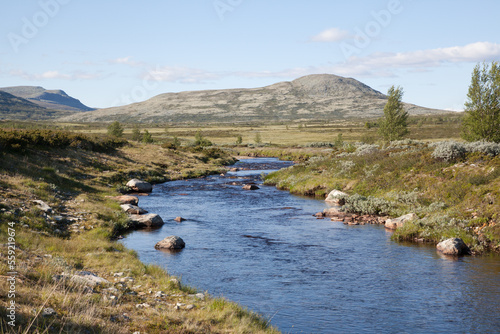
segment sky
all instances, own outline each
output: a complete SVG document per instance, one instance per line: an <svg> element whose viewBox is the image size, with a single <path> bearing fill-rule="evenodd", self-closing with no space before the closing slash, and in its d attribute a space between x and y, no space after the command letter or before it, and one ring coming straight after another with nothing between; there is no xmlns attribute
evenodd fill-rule
<svg viewBox="0 0 500 334"><path fill-rule="evenodd" d="M146 0L142 1L114 0L23 0L2 2L0 14L0 87L26 85L63 90L90 107L103 108L143 101L158 94L194 90L260 87L310 74L327 73L356 79L383 93L392 85L401 86L405 93L403 101L427 107L458 111L463 109L474 66L482 62L500 61L500 0L350 0L272 0Z"/></svg>

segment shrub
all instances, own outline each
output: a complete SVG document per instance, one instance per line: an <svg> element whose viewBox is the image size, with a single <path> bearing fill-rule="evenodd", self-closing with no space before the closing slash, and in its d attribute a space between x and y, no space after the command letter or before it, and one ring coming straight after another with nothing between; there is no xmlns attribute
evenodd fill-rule
<svg viewBox="0 0 500 334"><path fill-rule="evenodd" d="M353 212L363 214L389 214L395 210L394 204L387 200L371 196L366 197L358 194L354 194L356 195L349 196L345 198L345 204L342 208L343 211L349 212Z"/></svg>
<svg viewBox="0 0 500 334"><path fill-rule="evenodd" d="M125 145L128 141L114 137L94 137L65 131L45 130L36 129L34 130L0 130L0 147L11 150L21 150L32 147L41 148L65 148L70 147L89 151L106 152Z"/></svg>
<svg viewBox="0 0 500 334"><path fill-rule="evenodd" d="M478 142L473 142L465 144L465 149L466 147L467 152L474 153L481 153L487 155L493 156L494 157L500 155L500 143L496 143L483 141L476 141Z"/></svg>
<svg viewBox="0 0 500 334"><path fill-rule="evenodd" d="M376 153L379 151L379 147L378 145L370 144L364 144L356 148L356 150L355 155L360 156L368 155Z"/></svg>
<svg viewBox="0 0 500 334"><path fill-rule="evenodd" d="M432 154L433 158L449 162L457 161L465 158L466 150L464 144L453 141L443 141L445 142L440 142L433 144L434 148L434 152Z"/></svg>

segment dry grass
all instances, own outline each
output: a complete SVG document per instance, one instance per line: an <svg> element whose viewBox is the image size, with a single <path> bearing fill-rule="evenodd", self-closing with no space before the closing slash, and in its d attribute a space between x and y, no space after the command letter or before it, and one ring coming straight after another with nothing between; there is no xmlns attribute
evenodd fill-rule
<svg viewBox="0 0 500 334"><path fill-rule="evenodd" d="M30 149L21 153L3 152L0 161L0 243L6 242L8 222L16 222L16 259L17 271L16 298L16 328L11 328L7 323L8 288L6 279L0 280L0 333L131 333L137 331L144 333L277 333L278 331L265 325L267 321L233 303L225 302L223 307L216 308L212 306L218 299L207 296L201 299L194 296L195 289L178 283L164 269L142 263L135 252L128 250L121 244L110 240L115 224L123 218L118 205L105 197L118 194L116 190L128 177L135 176L153 179L170 179L181 178L188 174L216 172L221 169L211 161L203 162L198 151L186 150L173 151L156 145L133 144L110 153L100 153L63 149ZM109 286L95 287L92 291L70 281L53 280L56 274L75 273L80 270L89 271L109 281ZM65 222L54 225L31 202L35 199L45 200L57 213L81 218L79 230L70 228L72 222ZM49 307L55 310L56 316L42 316L42 310ZM9 271L4 261L1 262L0 275L7 276ZM6 254L7 248L2 246L0 253ZM113 275L120 272L125 273L119 277ZM106 288L115 288L111 294ZM154 296L160 290L164 295ZM113 302L111 295L117 297ZM128 276L124 282L119 281Z"/></svg>

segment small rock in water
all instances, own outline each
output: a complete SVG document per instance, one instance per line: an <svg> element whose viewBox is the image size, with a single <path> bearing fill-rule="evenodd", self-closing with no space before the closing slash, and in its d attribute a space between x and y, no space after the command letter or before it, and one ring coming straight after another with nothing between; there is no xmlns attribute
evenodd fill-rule
<svg viewBox="0 0 500 334"><path fill-rule="evenodd" d="M462 239L458 238L451 238L446 240L445 240L437 244L437 250L441 252L446 255L455 255L453 256L467 255L471 254L471 252L468 246L464 243Z"/></svg>
<svg viewBox="0 0 500 334"><path fill-rule="evenodd" d="M259 187L253 184L246 184L241 188L244 190L256 190L260 189Z"/></svg>
<svg viewBox="0 0 500 334"><path fill-rule="evenodd" d="M156 244L155 247L157 249L181 249L185 247L185 243L182 239L182 238L175 236L169 236L164 239Z"/></svg>

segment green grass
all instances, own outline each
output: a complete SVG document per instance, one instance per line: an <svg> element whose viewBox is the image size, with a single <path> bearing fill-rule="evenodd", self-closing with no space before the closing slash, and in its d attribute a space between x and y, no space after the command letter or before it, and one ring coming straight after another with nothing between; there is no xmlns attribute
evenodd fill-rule
<svg viewBox="0 0 500 334"><path fill-rule="evenodd" d="M136 253L112 239L127 230L128 219L117 203L106 197L119 195L117 191L129 178L137 177L154 182L200 176L221 172L221 165L233 161L225 150L184 147L174 150L163 148L159 145L133 143L100 152L61 145L66 139L81 137L67 132L42 132L43 141L50 139L50 134L56 134L53 145L41 145L39 140L29 141L40 134L39 130L10 131L7 137L16 139L19 146L0 151L0 240L7 240L8 224L15 221L16 233L18 283L16 287L17 327L13 330L6 324L7 280L1 279L0 286L1 295L0 302L0 332L13 333L130 333L136 331L154 333L165 331L173 333L279 333L266 320L234 303L228 301L222 310L211 309L213 298L207 295L203 300L192 296L196 289L179 283L162 268L141 263ZM54 281L53 277L64 272L73 273L79 270L91 271L111 282L111 286L117 289L118 302L114 305L100 287L94 289L96 293L89 294L80 286ZM81 218L78 230L71 229L67 220L53 222L31 203L36 199L45 200L55 211L54 215L63 213ZM119 284L112 275L117 272L123 272L135 282ZM46 307L51 307L58 313L57 317L42 317L39 312ZM5 260L0 265L0 275L5 276L10 271ZM190 311L183 306L177 310L174 306L178 303L195 305ZM153 295L160 290L167 294L159 302ZM95 139L99 143L108 141L106 137ZM147 303L149 307L139 308L135 305ZM2 245L1 253L8 250Z"/></svg>
<svg viewBox="0 0 500 334"><path fill-rule="evenodd" d="M337 148L290 168L269 174L264 183L298 194L324 198L325 194L334 189L344 190L351 195L344 209L363 214L377 214L397 216L412 212L416 213L421 219L396 232L393 237L398 240L422 239L435 243L449 237L461 237L477 253L488 251L500 251L500 237L498 225L500 218L500 157L470 153L460 161L445 162L432 156L434 148L423 142L406 141L384 146L359 146L354 153L351 149Z"/></svg>

